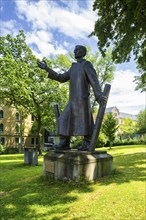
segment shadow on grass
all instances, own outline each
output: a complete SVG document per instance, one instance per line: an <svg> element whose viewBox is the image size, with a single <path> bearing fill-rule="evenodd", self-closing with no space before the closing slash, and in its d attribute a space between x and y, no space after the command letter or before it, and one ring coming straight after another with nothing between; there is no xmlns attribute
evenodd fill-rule
<svg viewBox="0 0 146 220"><path fill-rule="evenodd" d="M2 208L0 213L3 220L9 219L10 220L22 220L26 219L35 220L33 219L42 220L59 220L70 219L75 220L82 219L81 216L74 216L71 209L76 203L82 193L88 193L93 192L94 188L95 187L91 187L96 184L103 185L108 185L114 183L118 184L122 184L126 182L135 181L144 181L145 176L144 159L144 153L132 153L134 154L120 155L115 157L114 160L115 169L112 174L112 175L105 177L99 179L93 183L68 181L69 182L55 181L47 178L42 175L42 164L36 167L34 166L27 166L13 162L12 163L9 157L10 162L11 163L6 164L1 180L2 180L1 189L2 191L0 195ZM89 215L86 219L91 219ZM69 215L72 215L69 219ZM12 156L12 160L14 159Z"/></svg>
<svg viewBox="0 0 146 220"><path fill-rule="evenodd" d="M73 215L71 211L71 205L78 200L78 193L84 193L93 191L92 187L87 183L76 183L72 181L68 182L68 183L60 181L55 181L47 178L42 175L43 170L42 168L42 164L38 166L27 166L22 163L22 159L19 165L17 161L12 163L9 157L9 161L1 171L3 171L1 181L1 191L0 195L2 208L0 214L1 215L0 219L7 220L5 219L14 220L18 220L31 219L29 220L37 219L58 220L62 220L68 218L69 213ZM78 217L74 217L71 219L78 219ZM13 162L14 157L12 155L12 160Z"/></svg>
<svg viewBox="0 0 146 220"><path fill-rule="evenodd" d="M100 178L97 182L103 185L105 184L106 185L113 183L121 184L126 182L135 181L144 181L146 180L145 169L146 171L145 160L145 155L142 151L141 153L135 153L124 155L119 155L114 158L114 169L111 175L106 177Z"/></svg>
<svg viewBox="0 0 146 220"><path fill-rule="evenodd" d="M84 184L84 190L80 188L81 186L71 184L67 184L60 181L54 182L56 181L48 180L42 176L31 180L20 181L15 184L10 191L2 195L3 199L3 209L0 214L2 215L1 219L29 219L47 219L44 217L48 216L47 220L48 219L52 219L57 220L65 219L67 216L70 209L70 204L76 201L79 197L70 194L71 191L78 189L78 191L90 192L90 186Z"/></svg>

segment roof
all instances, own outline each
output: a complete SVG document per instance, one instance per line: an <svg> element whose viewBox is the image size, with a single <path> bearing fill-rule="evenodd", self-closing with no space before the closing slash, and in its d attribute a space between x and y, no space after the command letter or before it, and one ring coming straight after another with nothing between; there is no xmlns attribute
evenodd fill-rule
<svg viewBox="0 0 146 220"><path fill-rule="evenodd" d="M109 112L113 112L113 110L117 110L119 117L119 118L123 119L121 118L129 118L136 121L137 120L137 116L132 114L120 112L118 108L115 106L107 108L106 107L105 114L111 113Z"/></svg>
<svg viewBox="0 0 146 220"><path fill-rule="evenodd" d="M105 112L106 114L112 112L112 110L116 109L119 113L119 109L115 106L112 107L106 108Z"/></svg>
<svg viewBox="0 0 146 220"><path fill-rule="evenodd" d="M122 118L129 118L136 121L137 120L137 116L135 115L130 114L121 112L120 113L119 117Z"/></svg>

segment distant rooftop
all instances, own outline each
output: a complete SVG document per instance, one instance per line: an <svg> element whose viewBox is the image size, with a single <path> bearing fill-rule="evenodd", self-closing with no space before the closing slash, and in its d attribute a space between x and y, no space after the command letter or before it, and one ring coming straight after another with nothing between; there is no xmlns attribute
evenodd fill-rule
<svg viewBox="0 0 146 220"><path fill-rule="evenodd" d="M119 118L129 118L133 120L137 120L137 116L132 114L120 112L118 108L115 106L107 108L106 107L105 114L115 111L114 110L118 111L119 115Z"/></svg>
<svg viewBox="0 0 146 220"><path fill-rule="evenodd" d="M121 112L120 113L119 117L122 118L131 118L133 120L137 120L137 116L135 115L130 114Z"/></svg>
<svg viewBox="0 0 146 220"><path fill-rule="evenodd" d="M105 113L107 113L112 112L115 108L118 112L120 110L115 106L107 108L106 107Z"/></svg>

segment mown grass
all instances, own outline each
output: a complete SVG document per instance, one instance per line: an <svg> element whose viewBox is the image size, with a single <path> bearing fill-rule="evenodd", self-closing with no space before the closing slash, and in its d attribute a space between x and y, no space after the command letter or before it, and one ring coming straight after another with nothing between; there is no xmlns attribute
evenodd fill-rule
<svg viewBox="0 0 146 220"><path fill-rule="evenodd" d="M11 155L1 155L1 190L0 194L1 200L0 219L3 220L77 220L81 219L94 220L144 220L146 216L145 213L146 198L145 183L145 149L143 145L124 146L115 147L108 151L114 158L114 163L115 169L111 176L101 178L92 183L82 182L77 183L72 181L65 182L49 180L43 176L43 157L39 157L39 166L27 166L23 164L23 154Z"/></svg>

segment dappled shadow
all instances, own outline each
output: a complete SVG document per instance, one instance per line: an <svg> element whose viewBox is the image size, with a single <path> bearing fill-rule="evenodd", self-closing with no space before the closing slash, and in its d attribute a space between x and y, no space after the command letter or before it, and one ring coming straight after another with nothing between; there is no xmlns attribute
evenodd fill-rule
<svg viewBox="0 0 146 220"><path fill-rule="evenodd" d="M21 165L13 162L9 162L4 172L8 172L8 176L4 176L1 181L8 184L1 184L1 192L0 196L2 200L1 219L5 220L8 219L18 220L31 219L47 219L61 220L68 219L68 216L71 211L71 204L78 200L78 194L72 192L83 193L94 191L93 190L90 184L81 182L80 183L76 183L72 181L66 182L56 181L49 179L42 175L43 170L42 167L42 161L38 167L32 166L27 166L23 165L21 159ZM71 219L78 219L76 216ZM12 156L12 161L14 159Z"/></svg>
<svg viewBox="0 0 146 220"><path fill-rule="evenodd" d="M121 154L115 157L114 160L114 169L111 175L107 177L99 178L101 179L97 180L99 184L105 185L103 184L107 185L113 183L121 184L126 182L135 181L145 181L146 179L146 171L145 160L145 156L144 152L140 152L142 153L135 153L124 155Z"/></svg>
<svg viewBox="0 0 146 220"><path fill-rule="evenodd" d="M144 157L144 153L134 153L130 154L124 155L119 155L114 158L114 163L115 169L111 175L101 178L94 182L90 183L83 181L79 182L71 181L66 182L49 179L42 175L43 170L42 167L42 162L39 162L39 167L31 166L26 166L22 163L22 155L21 158L18 155L16 162L13 161L14 159L13 155L11 161L9 157L6 156L3 162L9 158L10 161L5 167L4 171L1 172L5 172L8 174L3 176L2 181L1 188L2 192L0 194L2 203L1 215L1 219L6 220L6 219L13 220L35 219L44 220L59 220L70 219L74 220L85 219L92 219L91 216L78 216L74 216L74 213L72 211L72 207L80 200L80 196L85 193L92 193L95 189L95 184L102 185L108 185L114 183L118 184L122 184L126 182L135 181L145 181ZM18 157L21 161L20 165L18 163Z"/></svg>

